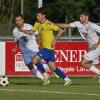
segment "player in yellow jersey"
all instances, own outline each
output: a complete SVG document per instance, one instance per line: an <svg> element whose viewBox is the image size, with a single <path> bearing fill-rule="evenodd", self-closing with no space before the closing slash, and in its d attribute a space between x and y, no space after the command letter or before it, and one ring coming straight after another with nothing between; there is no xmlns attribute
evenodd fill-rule
<svg viewBox="0 0 100 100"><path fill-rule="evenodd" d="M46 19L46 16L45 9L42 7L37 9L37 14L36 12L37 16L37 21L35 23L33 28L31 29L33 30L26 30L22 29L19 31L23 31L27 34L31 34L35 31L38 30L39 34L39 42L41 45L41 49L33 59L33 64L36 64L40 59L44 59L47 63L50 69L63 79L64 79L65 83L64 82L64 86L70 85L72 83L70 79L69 80L68 76L65 76L63 72L58 68L56 68L56 66L54 62L55 62L54 53L55 44L57 39L62 35L63 31L63 30L52 22ZM57 31L58 33L54 38L54 31Z"/></svg>

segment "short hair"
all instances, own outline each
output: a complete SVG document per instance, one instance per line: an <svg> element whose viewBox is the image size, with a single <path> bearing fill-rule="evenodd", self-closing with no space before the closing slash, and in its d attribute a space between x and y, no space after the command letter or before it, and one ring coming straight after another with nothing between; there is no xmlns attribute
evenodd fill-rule
<svg viewBox="0 0 100 100"><path fill-rule="evenodd" d="M81 11L80 14L81 16L82 14L86 16L90 16L90 13L87 11Z"/></svg>
<svg viewBox="0 0 100 100"><path fill-rule="evenodd" d="M24 19L24 16L20 13L16 13L15 16L15 18L20 16L21 17Z"/></svg>
<svg viewBox="0 0 100 100"><path fill-rule="evenodd" d="M36 13L46 14L46 9L45 11L44 7L41 7L37 9Z"/></svg>

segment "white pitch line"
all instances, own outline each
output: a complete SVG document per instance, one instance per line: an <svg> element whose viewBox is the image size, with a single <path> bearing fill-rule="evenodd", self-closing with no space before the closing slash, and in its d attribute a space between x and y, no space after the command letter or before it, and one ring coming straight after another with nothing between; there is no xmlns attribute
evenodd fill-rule
<svg viewBox="0 0 100 100"><path fill-rule="evenodd" d="M66 94L73 95L80 95L93 96L100 96L100 94L90 93L79 93L69 92L65 92L51 91L37 91L33 90L35 91L31 90L23 90L9 89L0 89L0 91L4 91L15 92L29 92L38 93L42 93L55 94L64 94L68 95Z"/></svg>

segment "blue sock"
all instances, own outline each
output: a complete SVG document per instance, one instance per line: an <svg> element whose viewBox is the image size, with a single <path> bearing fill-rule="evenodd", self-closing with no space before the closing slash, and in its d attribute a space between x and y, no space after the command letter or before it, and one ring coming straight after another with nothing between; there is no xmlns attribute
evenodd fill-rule
<svg viewBox="0 0 100 100"><path fill-rule="evenodd" d="M43 74L44 72L45 74L45 70L42 63L39 61L35 64Z"/></svg>
<svg viewBox="0 0 100 100"><path fill-rule="evenodd" d="M57 75L64 79L65 79L66 76L64 74L60 69L56 68L54 71Z"/></svg>

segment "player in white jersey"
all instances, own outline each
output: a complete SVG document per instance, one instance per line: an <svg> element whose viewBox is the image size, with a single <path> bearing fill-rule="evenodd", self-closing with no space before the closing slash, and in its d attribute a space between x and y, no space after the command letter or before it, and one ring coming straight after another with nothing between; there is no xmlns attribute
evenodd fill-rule
<svg viewBox="0 0 100 100"><path fill-rule="evenodd" d="M33 74L34 74L39 78L42 80L44 80L43 83L43 85L46 85L50 83L47 77L48 76L43 67L42 63L39 61L38 61L36 65L40 70L43 74L43 75L37 70L35 69L33 65L32 60L37 53L38 53L39 49L38 50L38 45L35 38L35 34L30 35L23 33L25 32L20 32L19 29L22 28L26 29L27 30L31 30L33 26L29 24L25 23L24 24L24 19L22 15L21 14L17 14L19 15L16 15L15 19L16 23L16 26L13 30L13 35L15 39L15 40L18 44L20 47L23 58L25 63Z"/></svg>
<svg viewBox="0 0 100 100"><path fill-rule="evenodd" d="M68 24L58 24L60 27L65 28L75 27L79 29L78 30L82 37L88 42L89 50L84 56L81 62L81 65L86 68L95 73L99 76L98 78L99 78L98 82L100 83L100 73L100 69L95 66L100 62L98 62L98 58L100 55L100 38L97 33L100 33L100 26L97 25L89 21L89 13L86 11L84 11L80 13L80 21L76 21Z"/></svg>

